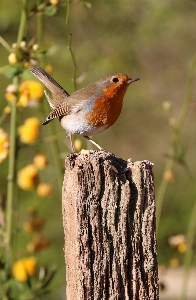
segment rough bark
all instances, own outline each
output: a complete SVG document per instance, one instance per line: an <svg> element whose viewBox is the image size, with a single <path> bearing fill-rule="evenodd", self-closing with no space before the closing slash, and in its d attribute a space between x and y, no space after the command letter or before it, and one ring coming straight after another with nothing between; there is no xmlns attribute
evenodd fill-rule
<svg viewBox="0 0 196 300"><path fill-rule="evenodd" d="M111 153L92 151L89 155L79 154L72 155L65 160L65 171L63 187L63 222L65 237L65 249L67 292L67 300L138 300L159 299L158 290L157 253L155 217L155 201L152 165L149 161L129 162L117 158Z"/></svg>

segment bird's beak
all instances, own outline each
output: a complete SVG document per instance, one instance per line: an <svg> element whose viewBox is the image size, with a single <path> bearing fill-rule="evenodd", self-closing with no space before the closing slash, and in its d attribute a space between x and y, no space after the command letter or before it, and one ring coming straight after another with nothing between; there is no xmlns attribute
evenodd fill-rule
<svg viewBox="0 0 196 300"><path fill-rule="evenodd" d="M139 80L141 78L131 78L128 80L127 81L128 84Z"/></svg>

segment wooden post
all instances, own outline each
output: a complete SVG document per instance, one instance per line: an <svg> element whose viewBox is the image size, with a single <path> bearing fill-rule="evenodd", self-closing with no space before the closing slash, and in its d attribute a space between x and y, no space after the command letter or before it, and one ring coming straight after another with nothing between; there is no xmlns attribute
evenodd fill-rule
<svg viewBox="0 0 196 300"><path fill-rule="evenodd" d="M116 158L112 153L91 151L89 155L81 154L74 154L65 159L65 171L63 187L63 222L65 237L65 256L66 264L67 300L142 300L159 299L158 290L157 251L155 219L155 201L152 165L149 161L144 161L132 163Z"/></svg>

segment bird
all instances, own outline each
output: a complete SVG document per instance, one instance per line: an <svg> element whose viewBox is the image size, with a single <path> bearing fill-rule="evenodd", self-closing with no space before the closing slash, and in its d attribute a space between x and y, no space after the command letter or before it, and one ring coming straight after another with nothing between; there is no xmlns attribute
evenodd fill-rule
<svg viewBox="0 0 196 300"><path fill-rule="evenodd" d="M39 67L35 67L31 69L31 73L41 81L50 91L50 96L45 90L44 92L52 110L45 120L41 125L46 125L54 119L59 118L61 125L66 131L70 138L72 153L75 153L72 137L73 134L78 134L83 136L97 147L101 152L106 150L103 148L94 141L89 136L102 132L114 124L121 113L124 95L129 85L134 82L139 80L141 78L132 78L125 74L119 73L110 74L87 86L78 90L70 95L45 71Z"/></svg>

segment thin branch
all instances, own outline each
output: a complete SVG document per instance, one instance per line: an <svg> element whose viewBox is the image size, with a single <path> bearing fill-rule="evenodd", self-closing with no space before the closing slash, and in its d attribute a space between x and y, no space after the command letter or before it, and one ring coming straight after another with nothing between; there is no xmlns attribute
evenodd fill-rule
<svg viewBox="0 0 196 300"><path fill-rule="evenodd" d="M72 62L73 64L73 69L72 78L71 80L73 84L73 88L75 92L76 90L76 66L77 68L75 58L73 53L72 44L72 34L70 30L69 22L70 12L70 2L71 1L67 0L67 4L66 19L65 21L67 26L68 36L68 49L70 53Z"/></svg>
<svg viewBox="0 0 196 300"><path fill-rule="evenodd" d="M0 36L0 43L4 48L8 50L8 52L11 52L9 53L13 52L13 50L11 46L3 39L4 38Z"/></svg>
<svg viewBox="0 0 196 300"><path fill-rule="evenodd" d="M27 33L27 0L22 0L22 5L23 3L22 8L21 19L19 29L17 41L18 46L25 37L26 39Z"/></svg>
<svg viewBox="0 0 196 300"><path fill-rule="evenodd" d="M8 176L7 195L6 218L6 246L7 262L7 266L8 268L11 264L12 258L12 222L13 202L14 196L15 178L15 174L16 166L15 168L16 142L16 132L17 114L17 110L16 103L17 99L14 99L12 103L11 115L10 134L10 149L8 169ZM17 40L18 45L20 44L22 40L26 37L27 29L27 0L23 0L22 2L23 4L20 23ZM18 88L19 78L18 76L15 76L13 80L13 84Z"/></svg>
<svg viewBox="0 0 196 300"><path fill-rule="evenodd" d="M59 191L61 191L63 178L63 170L60 157L59 154L60 152L58 142L54 140L51 145L52 147L53 157L57 173ZM40 46L42 46L44 43L44 14L41 12L37 14L37 41ZM55 123L54 122L50 122L49 127L51 137L56 135ZM41 54L40 59L40 63L43 68L44 68L46 59L45 54ZM49 114L49 109L47 101L44 101L44 109L46 114ZM37 0L37 5L41 4L40 0Z"/></svg>
<svg viewBox="0 0 196 300"><path fill-rule="evenodd" d="M175 151L179 145L180 143L180 138L181 130L183 125L190 105L192 92L196 69L196 55L195 55L191 66L187 82L187 85L186 92L182 107L174 129L171 141L171 145L169 150L168 157L166 161L165 167L162 179L158 192L157 197L157 231L159 226L162 210L163 204L166 192L168 185L168 181L164 176L164 175L166 171L170 171L172 170L175 159Z"/></svg>
<svg viewBox="0 0 196 300"><path fill-rule="evenodd" d="M185 300L186 298L186 294L188 285L188 281L191 268L191 265L194 253L194 247L193 247L195 239L196 221L196 199L193 207L190 218L190 220L187 233L187 250L185 254L184 263L184 272L181 290L181 293L180 300Z"/></svg>
<svg viewBox="0 0 196 300"><path fill-rule="evenodd" d="M8 268L11 264L12 256L12 221L13 213L12 215L13 209L14 188L15 186L15 164L16 142L16 130L17 114L17 110L16 103L17 99L16 98L12 101L11 106L11 111L10 132L10 152L9 157L8 172L7 181L8 179L7 191L7 195L6 216L6 246L7 252L6 250L7 258L7 266ZM15 77L13 81L16 86L18 85L18 77Z"/></svg>

